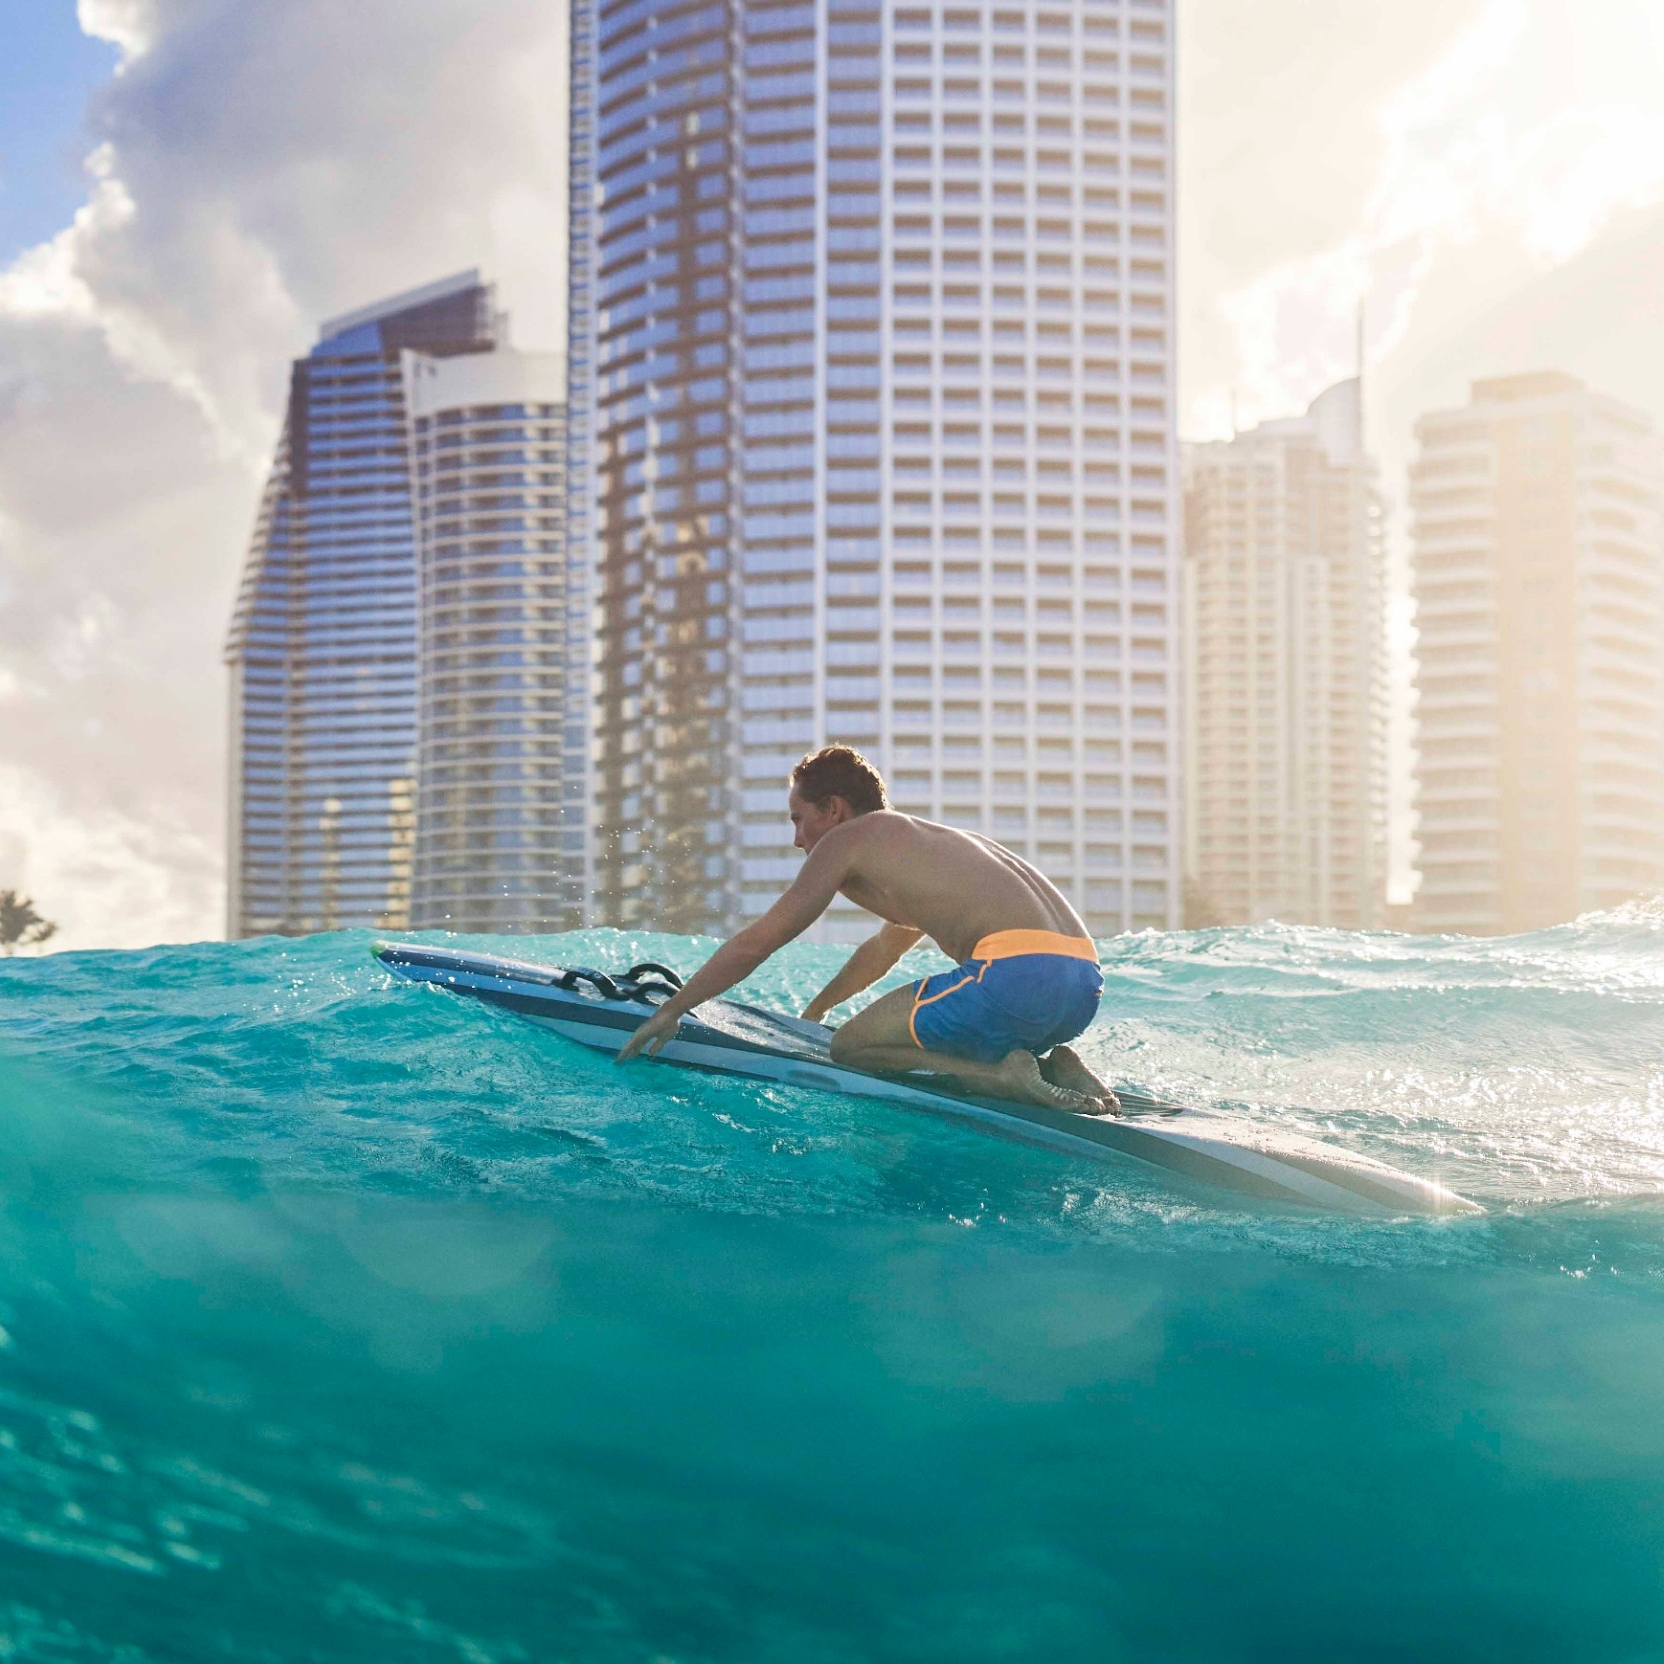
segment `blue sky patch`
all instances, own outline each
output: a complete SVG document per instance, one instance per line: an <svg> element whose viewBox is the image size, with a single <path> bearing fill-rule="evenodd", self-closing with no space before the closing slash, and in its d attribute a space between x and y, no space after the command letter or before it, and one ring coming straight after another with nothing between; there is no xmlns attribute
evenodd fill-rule
<svg viewBox="0 0 1664 1664"><path fill-rule="evenodd" d="M45 240L64 228L87 196L88 184L82 164L91 144L81 126L88 96L112 77L119 55L110 43L88 37L80 30L72 0L0 0L0 264L9 263L23 250Z"/></svg>

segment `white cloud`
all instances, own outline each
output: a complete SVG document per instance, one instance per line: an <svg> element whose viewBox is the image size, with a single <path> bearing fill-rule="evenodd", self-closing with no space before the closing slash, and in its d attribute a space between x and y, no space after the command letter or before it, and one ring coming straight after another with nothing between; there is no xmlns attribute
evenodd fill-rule
<svg viewBox="0 0 1664 1664"><path fill-rule="evenodd" d="M1664 198L1664 115L1626 107L1565 110L1523 141L1519 212L1525 246L1545 264L1560 265L1586 249L1603 227L1622 209L1651 207Z"/></svg>
<svg viewBox="0 0 1664 1664"><path fill-rule="evenodd" d="M40 913L59 924L50 949L142 947L160 941L187 941L221 934L222 863L219 851L187 827L134 818L112 810L74 811L35 775L0 765L0 888L14 888L33 898Z"/></svg>
<svg viewBox="0 0 1664 1664"><path fill-rule="evenodd" d="M1501 238L1515 253L1489 275L1503 293L1582 253L1620 214L1664 202L1664 79L1631 86L1627 61L1664 45L1663 7L1630 3L1594 9L1565 0L1491 0L1432 62L1386 96L1379 106L1380 163L1373 187L1358 205L1355 220L1324 246L1287 259L1270 258L1250 281L1214 299L1231 327L1235 361L1192 367L1187 432L1218 434L1235 392L1241 425L1296 409L1353 367L1353 326L1360 299L1369 311L1367 363L1384 366L1418 327L1418 307L1436 267L1469 244Z"/></svg>
<svg viewBox="0 0 1664 1664"><path fill-rule="evenodd" d="M81 30L90 37L108 41L120 48L125 61L140 56L154 38L158 23L156 6L149 0L78 0L77 15Z"/></svg>
<svg viewBox="0 0 1664 1664"><path fill-rule="evenodd" d="M82 29L121 48L121 69L87 111L88 197L69 227L0 270L0 804L1 852L26 860L40 907L63 920L65 943L135 942L219 932L226 678L219 657L230 604L286 392L288 361L308 348L316 320L468 265L496 276L523 345L558 345L564 305L564 18L541 0L503 0L484 10L440 0L296 0L271 8L229 0L79 0Z"/></svg>

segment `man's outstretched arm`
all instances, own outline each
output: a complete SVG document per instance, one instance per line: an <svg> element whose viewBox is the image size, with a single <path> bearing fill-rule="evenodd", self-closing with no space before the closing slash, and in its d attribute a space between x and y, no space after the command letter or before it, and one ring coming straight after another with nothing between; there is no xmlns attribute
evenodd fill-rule
<svg viewBox="0 0 1664 1664"><path fill-rule="evenodd" d="M749 975L781 947L795 938L826 910L847 873L853 829L840 828L824 837L807 857L796 881L762 917L722 944L672 999L668 1000L630 1036L616 1058L623 1063L645 1049L650 1056L674 1035L680 1017L696 1006L723 993Z"/></svg>
<svg viewBox="0 0 1664 1664"><path fill-rule="evenodd" d="M905 953L923 937L923 930L886 921L877 933L859 945L839 971L803 1011L805 1019L821 1021L829 1011L868 987L891 969Z"/></svg>

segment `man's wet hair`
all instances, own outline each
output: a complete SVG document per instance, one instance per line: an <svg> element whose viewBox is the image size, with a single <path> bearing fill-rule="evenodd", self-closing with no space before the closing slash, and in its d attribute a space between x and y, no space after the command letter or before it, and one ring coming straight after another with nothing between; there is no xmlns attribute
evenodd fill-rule
<svg viewBox="0 0 1664 1664"><path fill-rule="evenodd" d="M886 785L878 769L860 752L847 745L833 744L801 759L792 772L789 780L800 796L818 808L824 808L834 796L843 798L857 814L889 808Z"/></svg>

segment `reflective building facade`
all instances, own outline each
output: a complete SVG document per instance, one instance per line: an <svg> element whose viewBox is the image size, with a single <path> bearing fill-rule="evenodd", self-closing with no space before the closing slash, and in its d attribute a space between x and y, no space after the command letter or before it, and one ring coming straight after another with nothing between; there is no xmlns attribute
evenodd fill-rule
<svg viewBox="0 0 1664 1664"><path fill-rule="evenodd" d="M783 806L785 772L804 750L832 739L861 745L887 770L901 807L992 834L1038 861L1101 931L1177 922L1176 456L1173 435L1172 16L1162 0L985 9L871 4L696 6L631 0L573 8L571 413L575 608L595 629L569 638L574 676L590 677L590 751L574 751L568 801L592 801L585 851L594 921L724 930L761 911L798 870ZM853 910L830 917L828 935L862 928Z"/></svg>
<svg viewBox="0 0 1664 1664"><path fill-rule="evenodd" d="M489 351L500 329L489 290L472 271L327 322L312 353L294 363L282 436L245 568L227 648L232 677L231 724L229 933L234 937L352 927L399 929L409 925L416 822L416 591L409 446L402 354L411 350L439 358Z"/></svg>
<svg viewBox="0 0 1664 1664"><path fill-rule="evenodd" d="M418 576L417 812L411 925L460 931L529 932L560 930L577 921L562 880L560 838L566 568L564 559L565 367L558 355L498 350L449 358L405 354Z"/></svg>

